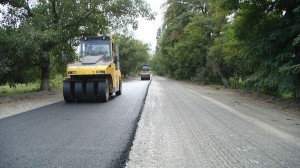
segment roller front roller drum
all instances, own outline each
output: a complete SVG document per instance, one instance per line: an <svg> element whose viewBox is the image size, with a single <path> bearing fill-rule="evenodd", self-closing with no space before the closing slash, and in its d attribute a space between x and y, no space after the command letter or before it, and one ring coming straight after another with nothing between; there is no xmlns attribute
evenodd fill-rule
<svg viewBox="0 0 300 168"><path fill-rule="evenodd" d="M86 85L86 91L87 101L92 102L98 101L97 100L97 95L96 91L95 82L91 81L89 82L87 82Z"/></svg>
<svg viewBox="0 0 300 168"><path fill-rule="evenodd" d="M84 86L83 82L75 82L75 90L74 88L75 93L75 97L77 102L84 102L85 100Z"/></svg>
<svg viewBox="0 0 300 168"><path fill-rule="evenodd" d="M106 79L102 81L99 81L98 86L98 93L100 102L107 102L109 99L109 84L107 79Z"/></svg>
<svg viewBox="0 0 300 168"><path fill-rule="evenodd" d="M75 101L74 90L74 84L69 81L64 81L63 86L63 96L66 103L71 103Z"/></svg>

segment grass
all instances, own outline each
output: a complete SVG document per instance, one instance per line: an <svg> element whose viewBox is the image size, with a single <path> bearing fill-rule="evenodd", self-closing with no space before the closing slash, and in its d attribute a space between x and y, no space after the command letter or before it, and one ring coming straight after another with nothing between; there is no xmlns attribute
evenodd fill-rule
<svg viewBox="0 0 300 168"><path fill-rule="evenodd" d="M285 99L289 99L294 98L294 94L291 92L286 92L282 94L281 97L281 98Z"/></svg>
<svg viewBox="0 0 300 168"><path fill-rule="evenodd" d="M2 97L17 94L33 92L39 91L40 86L40 82L33 82L35 83L21 84L16 84L16 87L10 87L10 86L6 84L7 85L0 86L0 97ZM66 78L62 75L56 75L54 78L50 79L50 88L62 88L63 83L63 79Z"/></svg>
<svg viewBox="0 0 300 168"><path fill-rule="evenodd" d="M212 85L207 85L214 88L217 90L222 89L220 88L224 88L224 86L223 85L211 84Z"/></svg>
<svg viewBox="0 0 300 168"><path fill-rule="evenodd" d="M67 77L62 75L61 75L57 75L51 79L50 80L50 88L62 88L63 86L63 80Z"/></svg>
<svg viewBox="0 0 300 168"><path fill-rule="evenodd" d="M29 83L27 84L17 84L16 87L11 87L8 85L0 86L0 97L2 97L16 94L32 92L35 92L39 90L39 83Z"/></svg>

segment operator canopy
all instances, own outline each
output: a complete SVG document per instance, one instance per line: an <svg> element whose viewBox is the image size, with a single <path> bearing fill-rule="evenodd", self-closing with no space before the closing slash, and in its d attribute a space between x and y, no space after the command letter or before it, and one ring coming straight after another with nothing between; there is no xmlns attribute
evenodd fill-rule
<svg viewBox="0 0 300 168"><path fill-rule="evenodd" d="M142 70L145 71L150 71L151 69L149 65L142 65Z"/></svg>
<svg viewBox="0 0 300 168"><path fill-rule="evenodd" d="M104 59L111 59L110 46L110 45L109 41L95 38L91 38L93 39L83 40L81 40L80 47L80 57L82 58L86 56L98 56L102 55L106 58Z"/></svg>

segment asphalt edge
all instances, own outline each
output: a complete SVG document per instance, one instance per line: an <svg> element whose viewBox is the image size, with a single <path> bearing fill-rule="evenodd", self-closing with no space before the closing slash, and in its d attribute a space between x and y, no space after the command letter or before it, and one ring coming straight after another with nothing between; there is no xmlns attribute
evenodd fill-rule
<svg viewBox="0 0 300 168"><path fill-rule="evenodd" d="M118 162L111 166L115 168L118 167L122 168L126 167L126 163L129 161L129 157L131 149L133 145L133 143L135 139L136 132L138 128L138 124L141 118L142 112L143 112L146 101L146 100L148 93L150 85L152 81L152 76L151 78L147 87L147 88L143 101L141 108L135 122L131 135L129 141L126 146L124 150L122 151Z"/></svg>

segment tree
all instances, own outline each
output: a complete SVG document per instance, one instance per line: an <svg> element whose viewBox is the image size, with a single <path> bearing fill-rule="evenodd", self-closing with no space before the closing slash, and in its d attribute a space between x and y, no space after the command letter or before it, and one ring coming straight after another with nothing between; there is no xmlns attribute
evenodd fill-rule
<svg viewBox="0 0 300 168"><path fill-rule="evenodd" d="M134 39L130 36L126 35L120 35L118 36L117 37L117 43L119 44L120 56L121 71L124 76L127 76L133 73L135 74L140 69L143 64L148 64L149 62L150 57L149 53L150 49L148 45L143 43L142 41Z"/></svg>
<svg viewBox="0 0 300 168"><path fill-rule="evenodd" d="M38 67L41 73L41 81L40 90L44 90L48 89L51 64L51 60L55 53L60 53L64 50L71 51L74 45L74 38L81 36L96 35L100 33L107 34L112 31L118 30L125 27L130 24L135 28L137 27L137 22L136 18L140 16L145 17L149 19L153 19L153 14L149 8L149 6L144 0L122 0L110 1L96 0L86 1L48 0L39 0L35 5L26 0L15 1L5 0L0 3L7 6L7 10L3 12L3 19L1 23L1 35L6 34L5 38L3 42L10 45L1 46L1 50L7 50L12 51L0 57L6 58L19 67ZM13 73L15 69L9 69L9 73Z"/></svg>
<svg viewBox="0 0 300 168"><path fill-rule="evenodd" d="M179 66L178 68L179 63L174 52L174 46L176 42L181 39L182 34L183 30L185 27L190 21L190 17L192 17L193 13L191 13L189 9L191 8L190 3L187 2L183 0L178 1L176 0L168 0L166 4L167 6L167 11L165 12L164 19L165 21L162 28L162 32L160 38L159 42L158 40L159 48L160 52L156 54L160 56L159 60L161 61L162 66L159 66L165 71L164 74L165 74L172 77L178 78L182 78L182 76L180 76L176 75L180 72Z"/></svg>
<svg viewBox="0 0 300 168"><path fill-rule="evenodd" d="M162 34L159 48L160 52L159 54L166 70L167 70L166 74L177 79L188 79L196 77L200 80L205 81L208 79L215 80L215 76L212 70L214 69L220 76L225 85L228 86L228 82L226 73L222 67L224 60L220 59L213 58L219 56L215 55L208 55L209 49L213 44L214 39L218 37L223 26L226 22L226 13L220 10L218 1L210 0L175 1L169 0L167 4L168 6L165 16L164 30Z"/></svg>
<svg viewBox="0 0 300 168"><path fill-rule="evenodd" d="M296 42L300 32L299 0L281 1L269 1L265 0L261 1L249 0L243 2L240 2L238 6L235 6L238 10L236 18L233 24L236 37L241 43L245 49L242 58L244 62L243 66L248 69L250 73L246 76L246 81L249 85L269 94L276 95L280 95L287 92L295 92L300 89L300 73L299 69L300 57L300 45Z"/></svg>
<svg viewBox="0 0 300 168"><path fill-rule="evenodd" d="M154 61L160 64L156 66L160 73L166 75L180 79L187 79L196 77L202 81L210 83L215 81L214 75L217 74L225 86L229 86L228 77L237 76L245 81L247 86L253 87L268 94L277 95L293 92L295 96L300 89L300 14L300 0L294 0L282 1L276 0L272 1L268 0L226 0L222 1L212 0L192 0L188 1L184 0L177 1L173 0L168 0L166 4L167 8L164 18L164 23L159 41Z"/></svg>

